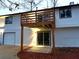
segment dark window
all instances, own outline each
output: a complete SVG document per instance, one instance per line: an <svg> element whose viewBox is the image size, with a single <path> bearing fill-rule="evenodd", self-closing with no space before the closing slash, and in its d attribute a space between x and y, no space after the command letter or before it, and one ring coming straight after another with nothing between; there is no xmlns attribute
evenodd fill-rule
<svg viewBox="0 0 79 59"><path fill-rule="evenodd" d="M60 12L60 18L65 18L65 12L66 11L62 10Z"/></svg>
<svg viewBox="0 0 79 59"><path fill-rule="evenodd" d="M48 21L50 17L50 14L48 13L44 13L43 15L43 19L44 21Z"/></svg>
<svg viewBox="0 0 79 59"><path fill-rule="evenodd" d="M41 14L36 15L38 16L37 17L38 22L47 21L50 19L50 15L52 14L48 13L45 13L45 12Z"/></svg>
<svg viewBox="0 0 79 59"><path fill-rule="evenodd" d="M40 14L37 16L38 22L42 22L42 18L43 18L41 14Z"/></svg>
<svg viewBox="0 0 79 59"><path fill-rule="evenodd" d="M71 9L67 9L66 12L66 17L71 17Z"/></svg>
<svg viewBox="0 0 79 59"><path fill-rule="evenodd" d="M68 18L72 16L71 12L71 8L63 8L59 10L60 19L61 18Z"/></svg>
<svg viewBox="0 0 79 59"><path fill-rule="evenodd" d="M40 32L38 34L38 42L37 40L38 44L39 45L43 45L43 34L44 33Z"/></svg>
<svg viewBox="0 0 79 59"><path fill-rule="evenodd" d="M13 17L6 17L5 22L5 24L12 24Z"/></svg>
<svg viewBox="0 0 79 59"><path fill-rule="evenodd" d="M41 31L43 32L38 32L37 40L38 38L37 43L39 45L41 45L50 46L50 31Z"/></svg>

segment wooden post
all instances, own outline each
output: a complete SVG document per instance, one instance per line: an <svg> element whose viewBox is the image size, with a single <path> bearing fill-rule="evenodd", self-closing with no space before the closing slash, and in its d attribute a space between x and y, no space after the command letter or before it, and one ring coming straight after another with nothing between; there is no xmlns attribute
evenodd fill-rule
<svg viewBox="0 0 79 59"><path fill-rule="evenodd" d="M55 0L54 1L53 5L54 3L53 11L54 23L54 27L52 31L53 31L53 47L54 59L56 59L56 54L55 43L55 32L56 28L55 30L56 27L55 22L56 24L55 19L56 21L55 14L55 7L56 3L55 5Z"/></svg>
<svg viewBox="0 0 79 59"><path fill-rule="evenodd" d="M23 26L21 24L21 51L23 51Z"/></svg>
<svg viewBox="0 0 79 59"><path fill-rule="evenodd" d="M52 32L53 40L53 53L55 53L55 30L53 28Z"/></svg>

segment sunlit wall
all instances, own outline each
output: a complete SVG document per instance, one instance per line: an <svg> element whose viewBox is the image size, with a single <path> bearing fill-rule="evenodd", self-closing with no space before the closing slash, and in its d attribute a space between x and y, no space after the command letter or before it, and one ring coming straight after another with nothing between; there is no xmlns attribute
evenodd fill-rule
<svg viewBox="0 0 79 59"><path fill-rule="evenodd" d="M0 18L0 44L2 44L3 35L4 31L5 23L5 17L3 16L1 17Z"/></svg>
<svg viewBox="0 0 79 59"><path fill-rule="evenodd" d="M44 31L49 29L37 28L32 28L24 27L24 32L23 37L24 41L23 42L24 46L30 46L39 47L43 47L38 45L37 44L37 32L40 31Z"/></svg>

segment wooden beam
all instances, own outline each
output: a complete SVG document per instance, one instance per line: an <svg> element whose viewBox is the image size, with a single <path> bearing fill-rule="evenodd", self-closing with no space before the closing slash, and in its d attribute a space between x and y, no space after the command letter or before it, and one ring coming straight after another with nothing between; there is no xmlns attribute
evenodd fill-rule
<svg viewBox="0 0 79 59"><path fill-rule="evenodd" d="M21 51L23 51L23 26L21 24Z"/></svg>
<svg viewBox="0 0 79 59"><path fill-rule="evenodd" d="M55 19L56 21L55 14L55 0L54 1L53 6L54 4L53 11L53 15L54 19L53 17L54 21L53 19L54 23L54 28L52 29L53 33L53 53L54 59L56 59L56 53L55 42L55 33L56 27L55 29L56 25L55 22L56 24Z"/></svg>

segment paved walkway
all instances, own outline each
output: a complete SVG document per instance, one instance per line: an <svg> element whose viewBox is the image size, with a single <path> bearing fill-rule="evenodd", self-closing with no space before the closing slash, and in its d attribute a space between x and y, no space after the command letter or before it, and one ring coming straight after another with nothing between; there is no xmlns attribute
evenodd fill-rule
<svg viewBox="0 0 79 59"><path fill-rule="evenodd" d="M17 52L19 51L19 47L15 46L0 46L0 59L19 59L17 56Z"/></svg>

